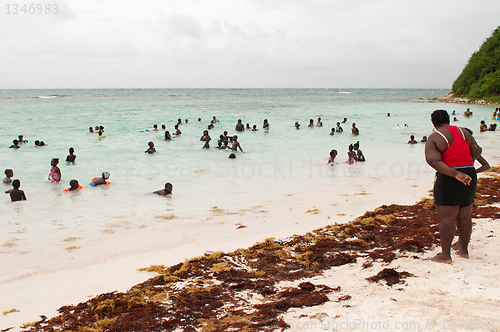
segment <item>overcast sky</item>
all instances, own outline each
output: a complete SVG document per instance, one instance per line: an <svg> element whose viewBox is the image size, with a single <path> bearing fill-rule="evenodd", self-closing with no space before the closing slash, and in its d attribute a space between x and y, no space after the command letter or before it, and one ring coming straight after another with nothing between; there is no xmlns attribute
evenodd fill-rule
<svg viewBox="0 0 500 332"><path fill-rule="evenodd" d="M289 0L101 0L97 1L77 0L42 2L0 0L2 4L0 16L0 88L241 88L449 88L472 54L500 23L500 0L465 1L461 0ZM31 14L20 11L13 15L16 3L21 10L23 3L50 4L53 13L57 4L57 14Z"/></svg>

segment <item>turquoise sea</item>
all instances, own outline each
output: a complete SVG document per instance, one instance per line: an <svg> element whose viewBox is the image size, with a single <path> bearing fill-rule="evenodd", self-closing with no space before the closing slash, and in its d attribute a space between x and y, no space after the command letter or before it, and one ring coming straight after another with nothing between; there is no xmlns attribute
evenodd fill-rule
<svg viewBox="0 0 500 332"><path fill-rule="evenodd" d="M0 169L11 168L26 194L28 201L11 203L7 194L0 200L0 283L33 274L92 264L118 256L172 248L219 230L210 218L216 210L235 211L260 207L298 191L311 191L320 186L335 184L337 195L348 186L353 177L397 182L412 176L417 168L426 170L422 144L407 145L411 133L419 140L432 132L430 113L439 107L462 114L468 106L475 113L471 119L458 115L459 125L471 128L486 155L497 152L498 132L478 133L480 120L490 123L495 106L485 106L429 103L428 98L446 95L447 90L363 89L121 89L59 90L0 90ZM219 135L225 130L234 135L238 118L260 130L237 133L244 153L237 152L234 160L228 159L229 151L215 149ZM164 132L140 132L163 123L172 134L178 118L190 122L181 126L182 135L169 141L163 141ZM345 165L347 146L357 141L367 160L364 164ZM59 158L63 178L59 185L47 181L51 158ZM205 150L200 138L214 115L221 121L210 132L212 148ZM91 188L88 184L93 177L98 177L104 170L111 173L110 186ZM172 197L162 197L150 193L163 188L166 181L174 185ZM63 193L71 179L77 179L85 189L72 193ZM349 120L343 126L344 132L329 136L330 129L345 117ZM8 148L19 134L29 141L17 150ZM88 132L88 127L105 126L104 140ZM325 166L331 149L338 150L337 166ZM75 148L76 164L67 164L65 160L69 147ZM322 117L323 127L307 128L309 119L316 119ZM148 141L153 141L157 150L155 155L144 154ZM361 132L358 137L351 136L350 129L354 121ZM264 118L270 122L270 133L263 133L262 125ZM34 140L43 140L47 146L34 148ZM294 129L295 121L301 124L301 130ZM11 187L3 185L4 191Z"/></svg>

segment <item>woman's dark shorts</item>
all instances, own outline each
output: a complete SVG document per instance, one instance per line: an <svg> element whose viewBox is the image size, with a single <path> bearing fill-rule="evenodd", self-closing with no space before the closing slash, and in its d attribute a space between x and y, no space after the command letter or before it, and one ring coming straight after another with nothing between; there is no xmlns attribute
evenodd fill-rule
<svg viewBox="0 0 500 332"><path fill-rule="evenodd" d="M434 199L434 203L437 205L452 206L458 206L462 207L467 206L473 203L475 195L477 183L477 175L474 167L468 167L464 168L455 168L459 171L469 175L472 179L470 185L465 185L456 179L442 174L436 171L436 178L433 191Z"/></svg>

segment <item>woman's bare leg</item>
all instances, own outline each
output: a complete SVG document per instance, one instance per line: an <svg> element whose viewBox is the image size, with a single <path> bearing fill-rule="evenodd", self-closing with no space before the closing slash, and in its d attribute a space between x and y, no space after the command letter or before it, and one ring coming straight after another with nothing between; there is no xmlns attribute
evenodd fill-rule
<svg viewBox="0 0 500 332"><path fill-rule="evenodd" d="M471 212L472 208L472 204L467 206L459 208L457 219L457 227L459 236L459 240L457 244L457 255L464 258L469 258L468 251L468 246L472 230Z"/></svg>
<svg viewBox="0 0 500 332"><path fill-rule="evenodd" d="M451 264L452 261L450 252L452 243L455 233L457 223L457 219L459 211L459 206L452 206L436 205L437 214L440 220L439 230L440 234L442 252L431 259L436 262Z"/></svg>

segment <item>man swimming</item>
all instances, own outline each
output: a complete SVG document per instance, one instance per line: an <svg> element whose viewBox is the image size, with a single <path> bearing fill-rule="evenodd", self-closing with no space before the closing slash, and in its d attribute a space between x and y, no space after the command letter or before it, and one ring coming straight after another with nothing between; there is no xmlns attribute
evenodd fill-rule
<svg viewBox="0 0 500 332"><path fill-rule="evenodd" d="M238 119L236 126L235 125L235 130L238 131L244 131L245 129L244 125L243 124L241 119Z"/></svg>

